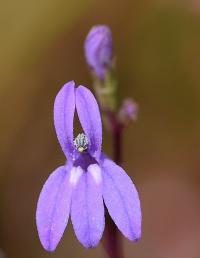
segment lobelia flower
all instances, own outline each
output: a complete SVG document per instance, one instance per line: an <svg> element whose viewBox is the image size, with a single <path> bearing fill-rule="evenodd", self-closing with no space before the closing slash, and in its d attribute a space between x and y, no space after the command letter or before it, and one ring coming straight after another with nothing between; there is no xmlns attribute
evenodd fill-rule
<svg viewBox="0 0 200 258"><path fill-rule="evenodd" d="M104 202L110 215L121 232L130 240L138 240L141 235L141 214L140 203L137 191L131 180L121 167L117 165L101 151L102 139L102 124L99 109L96 101L93 95L88 89L83 86L75 87L75 83L72 81L65 84L56 96L54 107L54 122L57 136L62 149L67 159L66 164L57 168L49 177L44 185L39 197L36 214L36 222L40 240L44 248L49 251L53 251L59 242L67 225L70 214L76 236L83 246L87 248L96 246L99 242L102 236L105 224L104 211ZM79 134L74 140L73 131L73 124L75 107L84 133Z"/></svg>
<svg viewBox="0 0 200 258"><path fill-rule="evenodd" d="M92 27L87 36L85 42L84 46L85 50L85 56L88 64L94 71L101 80L103 80L105 76L106 71L111 67L112 63L112 59L113 55L112 51L113 47L112 39L112 35L111 31L109 27L105 25L99 25Z"/></svg>

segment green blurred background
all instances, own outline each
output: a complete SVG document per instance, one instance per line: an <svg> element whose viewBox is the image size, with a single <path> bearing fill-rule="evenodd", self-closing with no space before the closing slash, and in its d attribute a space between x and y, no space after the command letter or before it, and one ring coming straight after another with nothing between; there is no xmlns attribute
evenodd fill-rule
<svg viewBox="0 0 200 258"><path fill-rule="evenodd" d="M36 1L31 0L5 1L0 0L0 101L1 118L0 151L1 158L0 171L0 249L4 258L43 258L50 257L60 258L107 257L101 245L91 250L84 249L75 238L71 225L66 230L64 236L55 253L49 254L42 249L37 234L35 223L35 212L38 195L44 182L51 171L64 161L64 157L56 138L52 118L52 111L55 95L64 83L73 79L78 83L91 87L91 79L84 59L83 48L84 39L91 26L98 24L107 24L112 28L116 54L120 87L120 98L133 97L139 104L140 108L138 121L127 128L124 137L124 167L136 184L141 197L143 213L143 235L141 241L133 243L123 238L125 257L148 258L200 258L200 137L200 2L196 0L148 0L134 1L130 0L118 1L111 0L93 1L44 0ZM104 149L111 154L109 136L104 136Z"/></svg>

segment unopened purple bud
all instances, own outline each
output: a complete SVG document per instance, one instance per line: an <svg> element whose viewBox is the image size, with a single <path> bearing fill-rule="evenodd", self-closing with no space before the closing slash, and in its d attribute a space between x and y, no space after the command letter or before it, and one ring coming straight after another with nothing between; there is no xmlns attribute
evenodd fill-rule
<svg viewBox="0 0 200 258"><path fill-rule="evenodd" d="M104 25L98 25L93 27L92 27L87 36L85 42L84 46L85 50L85 56L88 64L101 80L103 80L105 76L107 70L111 67L112 63L113 51L112 34L110 29L108 26Z"/></svg>
<svg viewBox="0 0 200 258"><path fill-rule="evenodd" d="M126 122L129 120L135 120L137 119L138 111L138 104L134 101L131 99L125 99L119 112L119 117L121 121Z"/></svg>

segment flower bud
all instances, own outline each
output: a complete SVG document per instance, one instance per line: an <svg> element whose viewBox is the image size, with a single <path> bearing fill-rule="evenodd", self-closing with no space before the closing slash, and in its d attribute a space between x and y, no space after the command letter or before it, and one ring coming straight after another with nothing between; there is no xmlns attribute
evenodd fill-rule
<svg viewBox="0 0 200 258"><path fill-rule="evenodd" d="M109 27L105 25L99 25L92 27L87 36L84 45L86 61L91 68L96 74L99 78L100 80L104 80L105 75L109 68L111 67L112 63L112 50L113 46L112 41L112 35L111 31Z"/></svg>
<svg viewBox="0 0 200 258"><path fill-rule="evenodd" d="M122 106L119 112L119 117L121 121L121 122L126 123L131 120L135 120L137 119L138 111L138 104L134 101L131 99L125 99L122 104Z"/></svg>

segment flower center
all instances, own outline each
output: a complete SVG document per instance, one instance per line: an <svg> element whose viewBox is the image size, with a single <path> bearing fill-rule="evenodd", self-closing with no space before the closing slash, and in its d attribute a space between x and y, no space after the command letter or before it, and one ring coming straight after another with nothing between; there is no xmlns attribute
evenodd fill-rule
<svg viewBox="0 0 200 258"><path fill-rule="evenodd" d="M87 136L83 133L79 134L78 135L74 140L73 142L75 146L78 151L79 152L81 153L87 150L88 146L88 141Z"/></svg>

